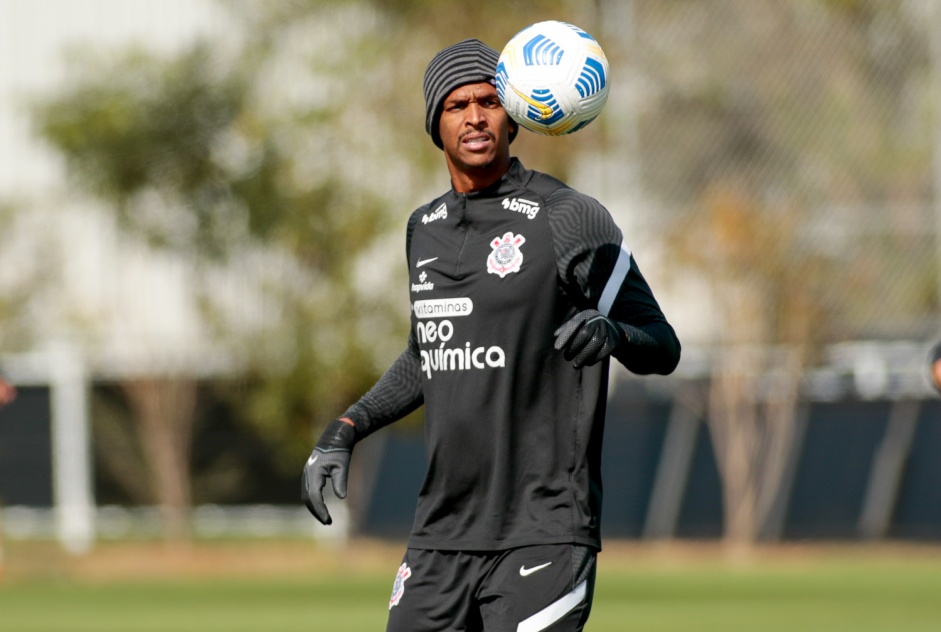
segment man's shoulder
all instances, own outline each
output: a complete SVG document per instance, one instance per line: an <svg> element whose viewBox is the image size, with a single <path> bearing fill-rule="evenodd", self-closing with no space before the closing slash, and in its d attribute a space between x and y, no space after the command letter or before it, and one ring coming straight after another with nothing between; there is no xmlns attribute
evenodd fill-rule
<svg viewBox="0 0 941 632"><path fill-rule="evenodd" d="M545 202L546 216L555 236L563 241L567 242L572 238L593 234L604 235L606 239L619 240L621 234L611 214L605 206L595 198L562 182L554 177L534 171L531 179L533 191L538 193Z"/></svg>
<svg viewBox="0 0 941 632"><path fill-rule="evenodd" d="M446 198L450 195L446 192L413 210L409 217L408 224L413 225L417 223L427 223L439 215L446 214L447 210L447 203Z"/></svg>
<svg viewBox="0 0 941 632"><path fill-rule="evenodd" d="M540 171L532 170L525 168L517 159L511 167L510 174L526 189L531 191L546 200L557 191L571 188L567 184L555 177Z"/></svg>
<svg viewBox="0 0 941 632"><path fill-rule="evenodd" d="M414 217L430 211L436 204L440 204L444 199L445 195L442 195L429 201L414 209L409 217Z"/></svg>
<svg viewBox="0 0 941 632"><path fill-rule="evenodd" d="M522 168L524 186L540 196L547 204L552 211L560 210L563 212L580 209L605 209L597 199L574 188L563 181L549 174L539 171Z"/></svg>
<svg viewBox="0 0 941 632"><path fill-rule="evenodd" d="M565 185L551 190L545 197L548 215L559 217L585 218L598 216L605 217L610 215L606 207L595 198L570 186Z"/></svg>

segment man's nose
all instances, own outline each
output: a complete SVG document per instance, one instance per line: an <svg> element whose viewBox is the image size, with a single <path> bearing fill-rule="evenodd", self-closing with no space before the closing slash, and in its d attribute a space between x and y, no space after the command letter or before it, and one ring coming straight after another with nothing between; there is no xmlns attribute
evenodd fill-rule
<svg viewBox="0 0 941 632"><path fill-rule="evenodd" d="M467 111L467 121L472 124L475 125L479 124L484 118L483 113L483 108L478 104L473 102L468 105Z"/></svg>

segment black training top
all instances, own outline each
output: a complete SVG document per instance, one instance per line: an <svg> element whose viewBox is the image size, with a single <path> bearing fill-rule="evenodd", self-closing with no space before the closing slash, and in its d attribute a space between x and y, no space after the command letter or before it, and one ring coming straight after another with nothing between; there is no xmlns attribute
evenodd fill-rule
<svg viewBox="0 0 941 632"><path fill-rule="evenodd" d="M679 344L608 212L597 201L544 174L527 170L515 158L506 176L486 189L465 195L451 191L415 211L408 221L407 245L412 313L408 348L371 390L344 414L354 421L358 440L424 404L426 446L429 463L408 545L413 548L449 550L498 550L533 544L577 543L600 548L601 479L600 462L606 400L608 361L577 370L553 347L555 330L581 310L596 309L622 324L626 339L615 354L634 373L670 373L679 361Z"/></svg>

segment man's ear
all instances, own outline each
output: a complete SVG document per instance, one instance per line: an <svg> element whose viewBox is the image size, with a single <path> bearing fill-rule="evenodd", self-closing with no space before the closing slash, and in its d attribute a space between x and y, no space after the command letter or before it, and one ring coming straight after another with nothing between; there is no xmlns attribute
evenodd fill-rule
<svg viewBox="0 0 941 632"><path fill-rule="evenodd" d="M512 143L519 131L519 124L512 118L508 117L509 124L508 129L508 134L510 143Z"/></svg>

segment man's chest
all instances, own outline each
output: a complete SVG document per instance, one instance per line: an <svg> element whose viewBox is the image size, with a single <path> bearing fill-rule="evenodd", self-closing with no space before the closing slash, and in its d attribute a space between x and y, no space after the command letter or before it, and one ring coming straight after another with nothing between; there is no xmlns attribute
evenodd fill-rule
<svg viewBox="0 0 941 632"><path fill-rule="evenodd" d="M489 303L504 304L511 303L514 297L523 298L532 288L554 282L556 271L554 249L543 206L540 200L515 197L506 197L469 203L445 202L422 216L412 235L409 266L409 291L412 302L434 298L450 298L467 295Z"/></svg>
<svg viewBox="0 0 941 632"><path fill-rule="evenodd" d="M512 202L516 198L503 198L464 206L441 204L422 216L413 231L409 252L409 291L412 308L412 326L422 357L422 372L437 385L443 380L497 379L511 366L539 350L554 328L560 293L553 241L542 205L531 199L528 212L519 212Z"/></svg>

